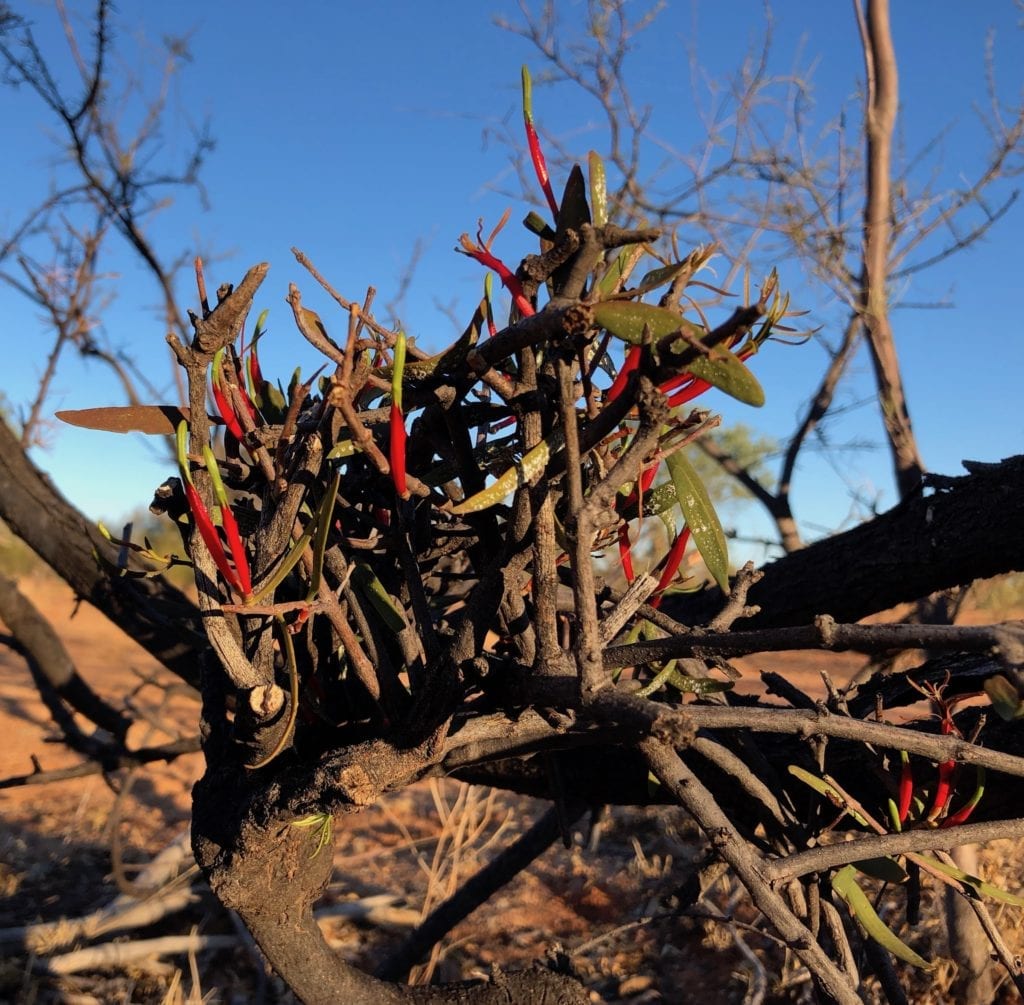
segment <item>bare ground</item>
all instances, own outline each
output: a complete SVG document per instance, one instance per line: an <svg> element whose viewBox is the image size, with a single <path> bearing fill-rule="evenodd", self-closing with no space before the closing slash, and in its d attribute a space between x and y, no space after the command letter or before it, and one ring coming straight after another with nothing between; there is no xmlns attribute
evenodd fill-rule
<svg viewBox="0 0 1024 1005"><path fill-rule="evenodd" d="M742 1003L765 981L763 1002L798 1002L807 989L803 976L764 935L743 928L669 916L664 897L679 885L700 847L681 812L664 810L617 810L605 820L591 849L584 826L567 849L558 844L452 933L416 977L454 979L486 974L492 965L525 965L559 945L569 951L595 1001ZM47 785L0 789L0 929L78 916L111 901L139 868L188 827L188 791L203 767L198 754L109 783L100 774ZM326 909L380 895L370 920L325 917L322 924L332 945L354 962L371 963L400 940L411 924L532 822L544 807L532 801L448 781L417 785L335 825L335 879L323 905ZM174 956L62 977L40 976L23 953L0 960L0 1002L136 1003L290 1001L291 997L262 966L255 950L240 938L233 948ZM147 654L52 578L30 578L21 585L51 618L84 676L115 703L126 696L187 735L194 723L196 704L187 694L168 694L146 681L172 682ZM79 759L61 747L20 657L0 647L0 778L75 765ZM740 660L742 690L759 690L758 670L773 669L807 692L820 693L822 669L840 686L863 666L863 658L849 654L782 653ZM148 929L121 936L121 941L177 934L238 934L219 906L206 899ZM1020 852L1004 842L985 851L986 875L1019 887ZM742 922L756 922L741 891L724 880L707 902ZM915 979L916 1002L942 1002L954 974L952 964L941 964L934 976ZM932 919L916 932L918 948L937 956L946 949L938 922ZM1019 910L1007 908L999 920L1016 951L1024 950ZM130 739L141 745L175 737L143 723Z"/></svg>

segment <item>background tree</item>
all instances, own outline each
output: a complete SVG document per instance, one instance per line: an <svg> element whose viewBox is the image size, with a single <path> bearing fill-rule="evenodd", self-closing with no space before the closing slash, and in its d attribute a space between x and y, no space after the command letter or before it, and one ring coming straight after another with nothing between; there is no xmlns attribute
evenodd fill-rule
<svg viewBox="0 0 1024 1005"><path fill-rule="evenodd" d="M655 221L667 227L681 246L712 240L728 264L726 286L744 270L770 260L798 260L818 283L808 296L830 295L840 307L830 310L816 337L829 356L824 372L784 448L775 484L768 484L711 437L700 446L759 501L774 521L781 546L788 552L804 544L793 514L790 495L800 455L828 417L858 349L866 340L899 497L904 498L919 485L924 466L911 426L891 312L901 306L906 280L975 246L1002 218L1018 198L1011 185L1024 166L1024 103L1007 106L996 89L992 51L988 51L988 111L982 118L991 146L981 166L952 186L939 188L943 128L915 154L897 157L898 69L886 0L851 3L851 39L859 38L866 70L860 98L861 127L851 127L857 114L844 107L825 120L821 133L812 133L813 84L807 72L779 75L769 72L773 25L769 16L761 48L749 55L736 75L693 88L706 133L699 148L683 153L661 143L654 158L646 135L651 109L637 103L630 82L630 59L643 33L652 30L665 8L660 3L638 13L620 0L588 0L585 36L572 30L576 15L551 2L538 9L522 4L522 20L498 24L530 41L548 66L538 81L573 84L590 97L607 124L612 214L634 225ZM709 77L697 51L690 52L695 81ZM527 165L518 159L520 179L528 179ZM569 162L580 155L566 150Z"/></svg>

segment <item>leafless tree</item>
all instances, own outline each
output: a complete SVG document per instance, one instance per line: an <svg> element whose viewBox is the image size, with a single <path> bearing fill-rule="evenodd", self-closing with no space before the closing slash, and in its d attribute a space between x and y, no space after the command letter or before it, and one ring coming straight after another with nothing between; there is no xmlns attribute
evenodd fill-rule
<svg viewBox="0 0 1024 1005"><path fill-rule="evenodd" d="M130 355L103 343L97 332L100 317L113 292L102 267L106 247L115 235L126 243L155 280L165 325L183 334L188 322L178 307L173 282L187 255L169 260L157 250L147 233L151 219L167 208L175 190L194 189L205 199L198 174L213 142L202 129L181 170L166 170L160 157L161 133L173 80L188 56L185 39L168 39L159 83L138 123L132 123L124 109L125 100L109 73L112 36L110 3L96 3L91 51L83 51L70 13L60 0L56 5L78 79L77 89L62 86L39 48L30 26L6 7L0 14L0 48L5 84L31 92L61 132L50 191L0 238L0 280L23 294L47 314L55 338L36 393L21 421L21 439L27 445L39 436L44 405L62 355L72 348L113 368L130 400L138 400L137 387L151 397L155 390L134 367ZM123 81L124 95L144 90L137 80Z"/></svg>
<svg viewBox="0 0 1024 1005"><path fill-rule="evenodd" d="M900 499L916 489L925 468L913 432L899 365L898 338L891 319L902 281L970 248L1006 215L1018 196L1011 183L1024 166L1024 102L1007 108L996 89L989 49L988 111L983 121L992 144L982 166L960 184L940 191L935 182L936 141L928 142L919 154L893 162L899 100L897 61L886 0L853 0L850 39L859 39L865 66L861 128L847 127L854 114L842 108L817 138L806 122L813 84L802 72L778 74L771 72L772 21L769 13L761 49L750 54L732 78L718 79L691 53L692 87L706 138L698 148L686 153L647 133L650 109L637 103L630 84L630 57L664 10L664 3L639 11L620 0L587 0L584 34L580 34L578 8L567 11L557 2L534 5L522 0L520 21L498 24L532 42L545 62L540 81L570 82L590 96L603 118L608 137L604 155L614 170L611 203L619 217L635 224L655 219L689 242L712 241L730 263L729 277L765 258L797 259L846 310L846 317L831 321L817 339L828 351L828 364L786 445L774 486L766 483L708 437L701 446L763 506L776 525L780 545L788 552L804 545L790 502L799 456L833 410L836 393L859 346L866 340L874 370L878 400ZM528 183L528 162L516 160L524 185ZM580 154L561 148L569 163Z"/></svg>

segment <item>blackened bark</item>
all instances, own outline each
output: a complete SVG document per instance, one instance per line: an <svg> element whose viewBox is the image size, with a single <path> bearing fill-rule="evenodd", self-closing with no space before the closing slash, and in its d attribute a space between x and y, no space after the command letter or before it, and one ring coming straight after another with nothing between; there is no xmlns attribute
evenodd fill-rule
<svg viewBox="0 0 1024 1005"><path fill-rule="evenodd" d="M199 622L197 609L185 595L165 582L144 579L112 578L98 565L93 551L106 545L94 526L60 494L44 473L32 463L6 422L0 419L0 518L80 595L91 603L180 678L195 686L198 681L198 654L208 646Z"/></svg>
<svg viewBox="0 0 1024 1005"><path fill-rule="evenodd" d="M875 519L783 557L764 568L764 578L750 589L747 602L761 606L760 614L737 623L742 630L810 624L817 615L828 614L841 622L852 622L904 602L914 601L931 593L1003 573L1024 569L1024 524L1019 517L1019 502L1024 492L1024 454L994 464L969 464L972 474L954 478L929 478L936 491L911 497ZM700 598L667 598L662 610L684 623L697 624L708 620L721 605L721 595L707 590Z"/></svg>

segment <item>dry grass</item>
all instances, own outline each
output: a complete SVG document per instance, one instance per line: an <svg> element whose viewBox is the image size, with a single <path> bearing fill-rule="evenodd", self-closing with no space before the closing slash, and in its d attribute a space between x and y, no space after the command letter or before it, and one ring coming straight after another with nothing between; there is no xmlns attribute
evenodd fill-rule
<svg viewBox="0 0 1024 1005"><path fill-rule="evenodd" d="M492 965L525 966L558 944L573 952L575 965L598 1001L677 1002L682 989L697 989L702 1005L808 1001L808 975L764 932L741 887L725 876L708 891L703 903L710 914L732 922L674 916L671 893L685 881L703 848L680 811L673 809L622 809L609 815L594 854L581 831L570 850L557 845L450 934L411 976L418 981L486 975ZM389 894L388 909L374 914L375 923L331 916L321 922L332 945L354 963L371 963L400 941L412 919L423 916L544 811L541 803L450 781L435 780L410 788L335 824L335 878L323 902L326 908L371 895ZM110 835L118 833L128 880L187 823L188 790L201 769L200 759L192 756L167 767L146 771L115 795L98 776L46 788L0 791L0 927L85 912L116 896ZM236 937L236 948L155 959L123 968L56 978L34 975L26 957L0 962L0 1000L45 1005L59 1001L177 1005L211 1002L288 1002L288 993L258 964L258 958L219 908L207 902L158 924L144 936L200 934ZM75 659L111 699L134 690L136 704L188 728L196 709L187 698L140 682L159 670L148 657L84 605L72 620L73 599L54 581L33 578L26 588L55 618ZM0 648L0 725L8 742L0 747L0 772L5 776L29 769L28 754L39 754L46 768L71 763L74 757L46 742L51 728L19 660ZM921 924L901 935L938 966L932 973L903 972L912 1001L924 1005L947 1003L956 967L949 963L936 890L925 883ZM996 842L982 853L983 877L1011 892L1021 892L1024 852L1010 842ZM996 906L993 914L1013 951L1024 952L1024 910ZM807 655L780 667L806 687L818 686L821 657ZM893 927L903 924L905 891L874 889ZM839 680L857 668L830 660L828 670ZM868 1000L882 1001L872 978L867 980ZM1013 1000L1004 986L999 1001Z"/></svg>

